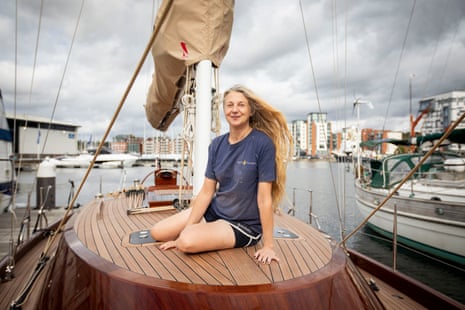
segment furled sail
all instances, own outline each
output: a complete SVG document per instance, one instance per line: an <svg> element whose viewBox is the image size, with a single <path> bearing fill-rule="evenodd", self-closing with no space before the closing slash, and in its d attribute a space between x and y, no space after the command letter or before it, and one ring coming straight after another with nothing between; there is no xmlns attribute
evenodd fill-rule
<svg viewBox="0 0 465 310"><path fill-rule="evenodd" d="M228 49L233 19L234 0L174 0L170 1L164 0L158 12L155 28L160 27L159 31L152 48L155 69L152 82L148 92L146 106L145 106L147 118L153 127L159 130L165 131L176 117L180 111L179 101L183 94L186 81L186 71L189 66L197 63L202 60L211 60L214 66L219 67Z"/></svg>

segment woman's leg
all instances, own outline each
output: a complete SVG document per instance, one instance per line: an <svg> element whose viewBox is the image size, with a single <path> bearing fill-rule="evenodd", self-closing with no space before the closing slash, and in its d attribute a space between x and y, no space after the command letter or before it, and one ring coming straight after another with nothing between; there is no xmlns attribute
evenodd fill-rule
<svg viewBox="0 0 465 310"><path fill-rule="evenodd" d="M180 251L188 253L195 253L222 249L233 248L235 244L235 238L233 229L225 220L218 220L213 222L203 222L186 227L180 234L176 242L176 246Z"/></svg>
<svg viewBox="0 0 465 310"><path fill-rule="evenodd" d="M191 211L191 207L164 219L157 223L152 227L150 231L152 238L158 241L169 241L174 240L178 237L180 233L185 227Z"/></svg>

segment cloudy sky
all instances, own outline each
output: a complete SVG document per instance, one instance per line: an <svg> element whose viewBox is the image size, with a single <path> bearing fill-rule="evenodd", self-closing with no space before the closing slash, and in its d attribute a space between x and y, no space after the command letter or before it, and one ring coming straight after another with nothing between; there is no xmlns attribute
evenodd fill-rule
<svg viewBox="0 0 465 310"><path fill-rule="evenodd" d="M465 90L465 1L461 0L332 0L288 0L236 0L234 22L230 48L220 70L221 90L239 82L253 89L286 114L288 121L305 119L309 112L327 112L336 129L356 124L356 113L351 109L355 97L373 104L373 111L361 104L361 126L379 129L408 130L409 96L409 83L412 85L413 110L417 109L418 99L453 90ZM85 0L72 49L71 44L82 2L78 0L24 0L20 1L4 0L0 6L0 84L7 112L15 113L52 118L82 126L79 131L81 139L101 136L109 122L149 38L155 12L161 1L137 0ZM127 133L143 136L157 134L147 123L143 106L152 71L152 61L149 57L112 131L111 136ZM179 133L178 119L166 134ZM39 30L41 1L43 5Z"/></svg>

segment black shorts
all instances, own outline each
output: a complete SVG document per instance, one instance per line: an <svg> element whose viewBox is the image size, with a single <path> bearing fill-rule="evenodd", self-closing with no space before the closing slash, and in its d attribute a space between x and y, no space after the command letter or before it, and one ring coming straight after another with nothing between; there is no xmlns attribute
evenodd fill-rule
<svg viewBox="0 0 465 310"><path fill-rule="evenodd" d="M256 244L261 238L261 234L254 231L247 225L242 223L230 221L222 219L229 224L233 229L235 237L235 243L234 247L237 248L251 246ZM220 219L209 207L204 215L205 221L210 222L215 221Z"/></svg>
<svg viewBox="0 0 465 310"><path fill-rule="evenodd" d="M255 232L251 229L250 229L248 225L242 223L234 222L227 221L231 226L233 229L235 237L235 248L245 247L255 245L261 238L261 234Z"/></svg>

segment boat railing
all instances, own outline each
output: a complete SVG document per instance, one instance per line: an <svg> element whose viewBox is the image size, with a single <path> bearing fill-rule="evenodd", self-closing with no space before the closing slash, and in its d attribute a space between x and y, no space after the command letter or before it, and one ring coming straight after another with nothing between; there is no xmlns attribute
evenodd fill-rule
<svg viewBox="0 0 465 310"><path fill-rule="evenodd" d="M403 181L423 155L420 154L413 155L419 158L412 160L412 158L402 160L395 157L391 159L386 159L387 163L380 165L366 165L363 170L364 172L361 179L363 184L376 188L392 188L397 184ZM436 155L436 160L433 162L429 162L425 163L419 167L418 171L411 175L408 179L412 180L429 181L460 181L465 179L465 165L462 161L451 164L447 162L447 159L442 159L439 162ZM396 163L394 164L390 163L391 161ZM464 159L456 158L462 160Z"/></svg>
<svg viewBox="0 0 465 310"><path fill-rule="evenodd" d="M308 193L308 219L307 223L309 224L313 224L313 222L320 231L321 229L321 225L320 227L319 219L317 215L313 213L313 191L310 189L306 189L293 187L292 190L292 200L290 201L288 196L285 197L288 199L289 204L287 212L290 215L295 216L297 207L297 192Z"/></svg>

